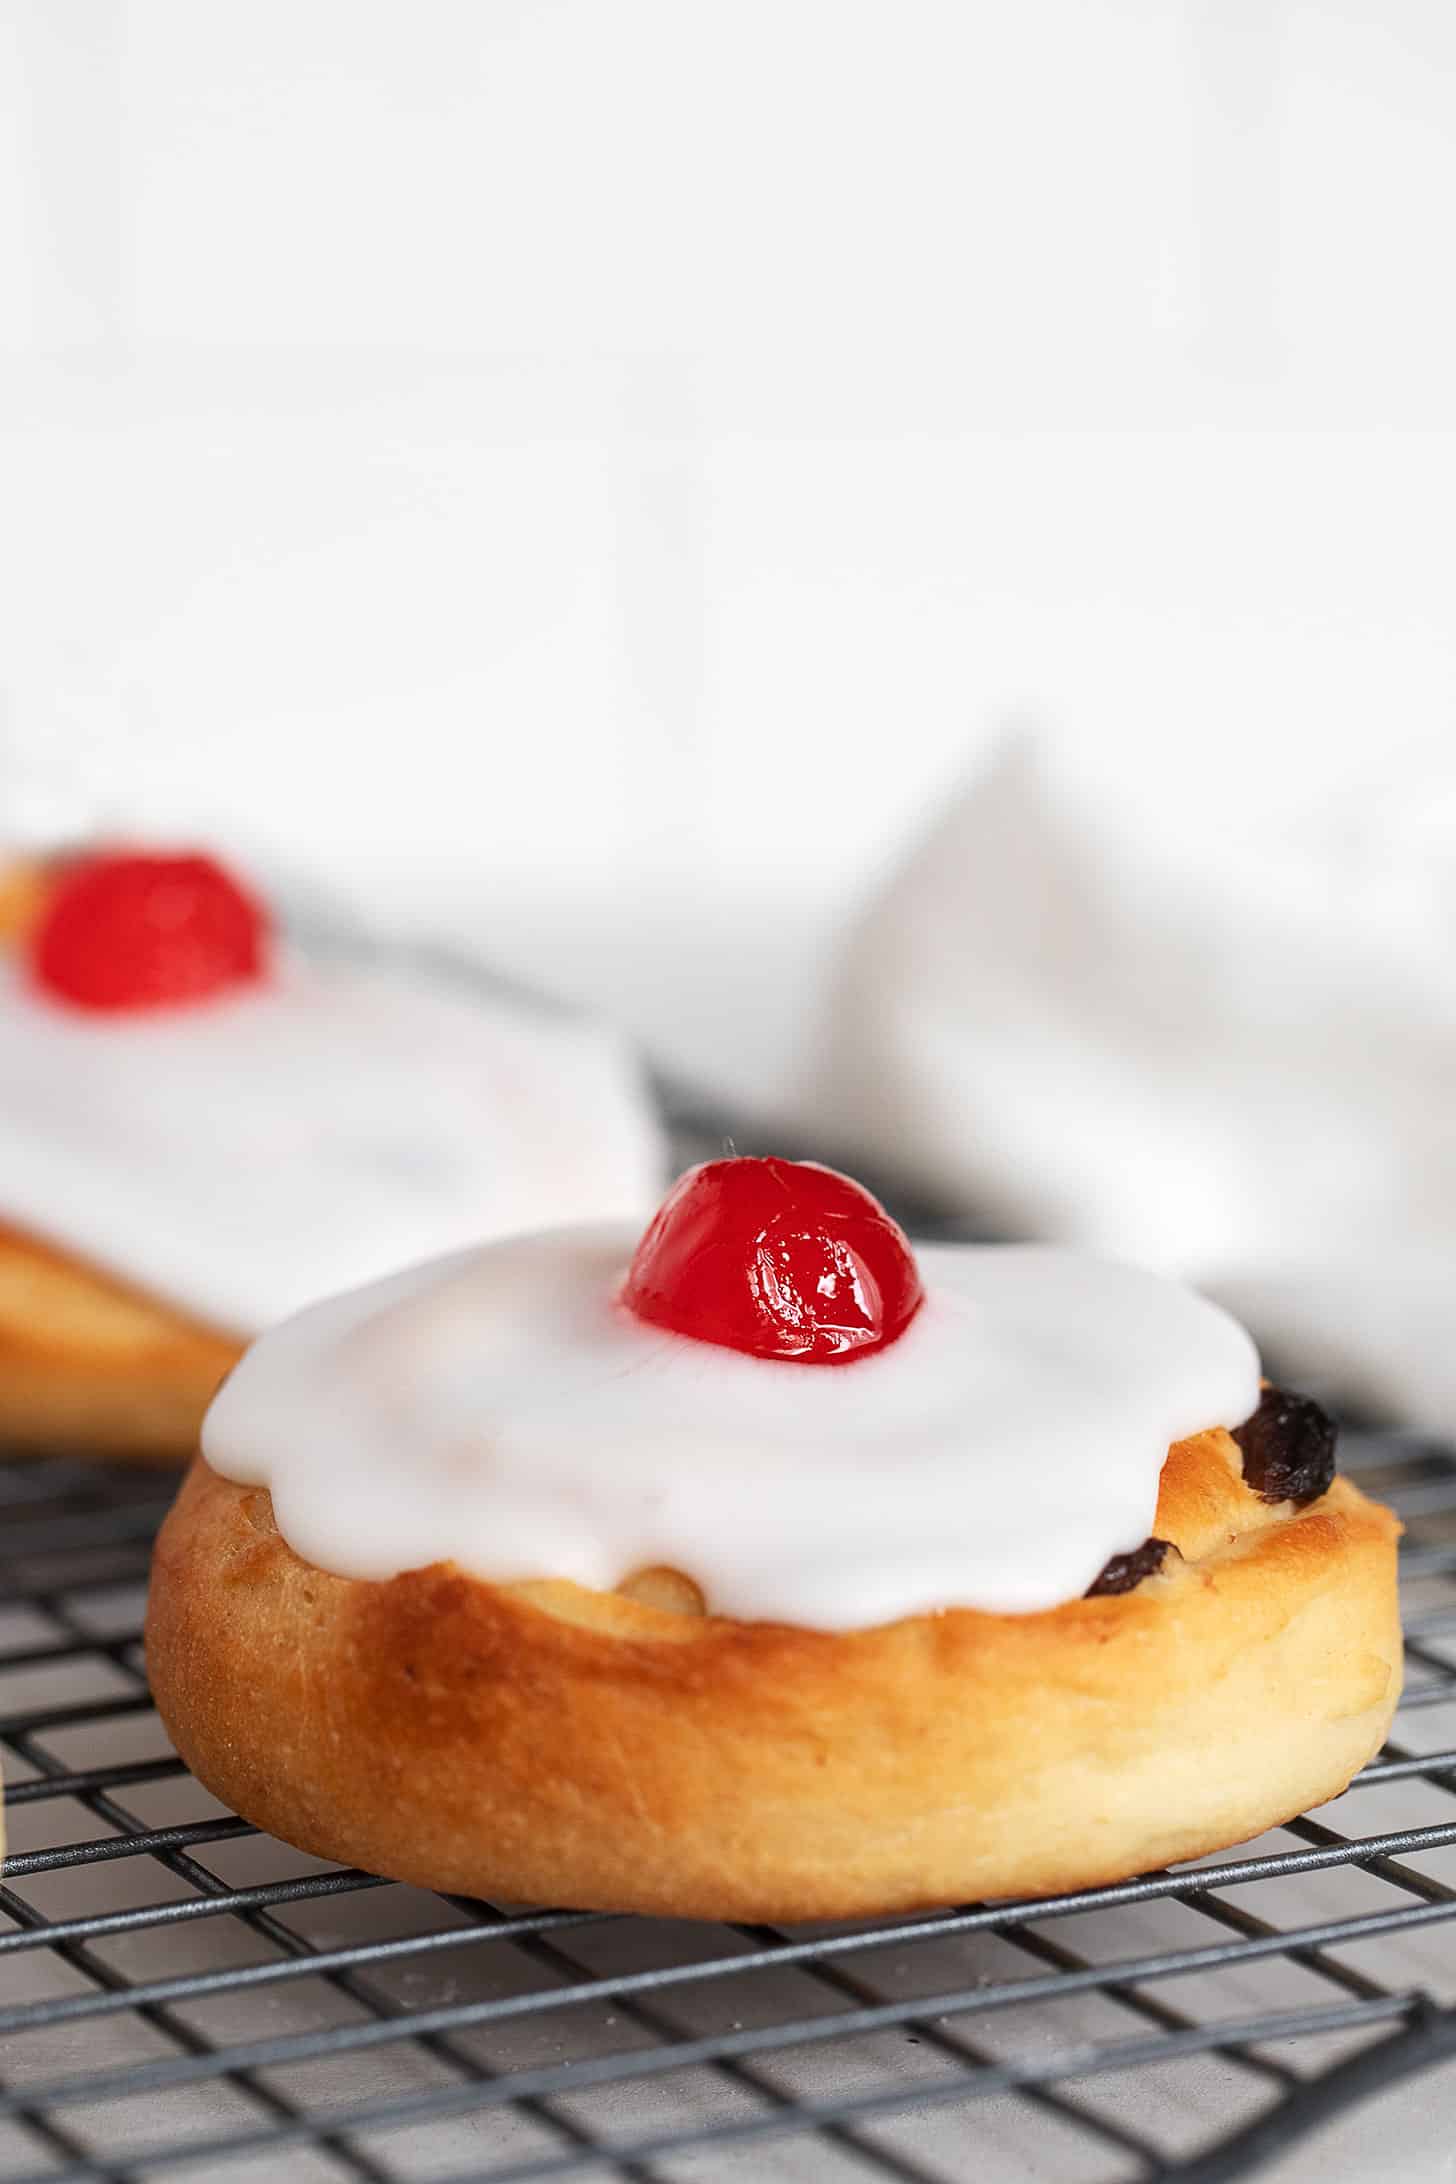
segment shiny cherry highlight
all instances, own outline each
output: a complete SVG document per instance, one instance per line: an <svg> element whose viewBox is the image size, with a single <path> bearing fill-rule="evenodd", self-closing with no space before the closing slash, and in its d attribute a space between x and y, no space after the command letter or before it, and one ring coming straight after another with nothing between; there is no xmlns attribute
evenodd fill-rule
<svg viewBox="0 0 1456 2184"><path fill-rule="evenodd" d="M637 1246L620 1298L637 1317L689 1337L768 1359L826 1365L847 1363L885 1347L900 1336L924 1300L920 1278L907 1238L868 1191L827 1167L773 1158L740 1157L708 1162L686 1173L669 1193Z"/></svg>
<svg viewBox="0 0 1456 2184"><path fill-rule="evenodd" d="M88 857L66 866L30 936L30 960L33 977L49 993L77 1007L100 1012L143 1010L198 1002L260 978L266 967L269 919L259 902L219 864L205 855L116 852Z"/></svg>

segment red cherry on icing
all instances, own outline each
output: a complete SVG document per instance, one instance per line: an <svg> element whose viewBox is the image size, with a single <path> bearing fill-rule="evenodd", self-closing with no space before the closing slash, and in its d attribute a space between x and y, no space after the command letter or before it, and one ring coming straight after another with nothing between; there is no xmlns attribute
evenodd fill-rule
<svg viewBox="0 0 1456 2184"><path fill-rule="evenodd" d="M144 1009L195 1002L263 976L269 923L260 903L209 856L117 853L92 856L67 866L30 937L32 975L47 991L81 1008L97 1011Z"/></svg>
<svg viewBox="0 0 1456 2184"><path fill-rule="evenodd" d="M845 1363L896 1341L922 1302L924 1293L907 1238L871 1195L855 1182L826 1167L774 1158L729 1158L696 1166L678 1181L654 1217L636 1250L620 1297L638 1317L690 1337L767 1358L814 1364Z"/></svg>

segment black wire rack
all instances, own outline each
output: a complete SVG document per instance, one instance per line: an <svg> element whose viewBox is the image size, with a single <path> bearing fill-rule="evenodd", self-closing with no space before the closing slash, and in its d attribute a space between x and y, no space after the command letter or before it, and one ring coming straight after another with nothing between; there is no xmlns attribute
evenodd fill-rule
<svg viewBox="0 0 1456 2184"><path fill-rule="evenodd" d="M1075 1894L834 1927L694 1926L432 1896L291 1851L216 1805L171 1750L148 1695L139 1633L151 1539L174 1489L169 1477L65 1461L0 1464L0 1726L11 1850L0 1887L0 2177L11 2184L341 2178L384 2184L530 2184L589 2175L673 2184L737 2177L807 2184L871 2178L1076 2184L1175 2178L1198 2184L1247 2176L1365 2095L1456 2051L1456 1734L1456 1450L1408 1434L1347 1434L1344 1464L1403 1515L1408 1684L1395 1738L1338 1802L1219 1858Z"/></svg>
<svg viewBox="0 0 1456 2184"><path fill-rule="evenodd" d="M1420 1948L1456 1911L1456 1457L1410 1437L1356 1435L1353 1468L1405 1515L1409 1684L1397 1738L1337 1804L1212 1861L1033 1904L993 1904L840 1928L698 1927L432 1897L290 1852L214 1805L169 1750L147 1693L138 1627L149 1542L172 1482L67 1462L0 1469L0 1717L13 1848L0 1893L0 2175L15 2180L295 2176L530 2183L573 2175L910 2179L989 2178L1234 2178L1364 2092L1456 2049L1441 1990L1456 1983L1449 1935Z"/></svg>

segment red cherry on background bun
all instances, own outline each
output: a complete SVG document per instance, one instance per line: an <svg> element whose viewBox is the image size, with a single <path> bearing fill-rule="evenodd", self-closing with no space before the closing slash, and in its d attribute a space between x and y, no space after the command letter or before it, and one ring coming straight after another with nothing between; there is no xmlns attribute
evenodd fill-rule
<svg viewBox="0 0 1456 2184"><path fill-rule="evenodd" d="M264 975L269 921L259 902L221 866L206 855L117 852L88 857L66 866L31 936L30 957L34 978L51 994L81 1008L97 1011L148 1009L197 1002Z"/></svg>
<svg viewBox="0 0 1456 2184"><path fill-rule="evenodd" d="M816 1164L743 1157L710 1162L688 1171L670 1191L636 1249L621 1299L639 1318L696 1339L772 1359L815 1364L845 1363L887 1346L903 1332L924 1298L919 1276L906 1236L868 1192L845 1176Z"/></svg>

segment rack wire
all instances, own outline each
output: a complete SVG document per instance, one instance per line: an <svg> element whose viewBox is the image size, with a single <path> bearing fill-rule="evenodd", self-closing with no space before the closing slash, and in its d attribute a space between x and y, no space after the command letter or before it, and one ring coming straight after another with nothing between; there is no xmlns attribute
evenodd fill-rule
<svg viewBox="0 0 1456 2184"><path fill-rule="evenodd" d="M304 1857L218 1807L170 1749L147 1692L139 1628L150 1539L174 1488L171 1478L66 1461L0 1465L0 1718L11 1847L0 1889L0 2176L13 2184L197 2184L214 2178L513 2184L592 2176L655 2184L739 2176L795 2184L871 2178L1108 2184L1139 2178L1205 2184L1247 2175L1345 2105L1456 2050L1456 1954L1444 1929L1456 1914L1456 1450L1412 1435L1347 1434L1343 1462L1401 1513L1409 1682L1395 1737L1341 1800L1234 1852L1107 1888L835 1927L695 1926L437 1897Z"/></svg>
<svg viewBox="0 0 1456 2184"><path fill-rule="evenodd" d="M431 1897L291 1853L215 1806L168 1749L145 1688L137 1625L149 1540L171 1482L67 1463L13 1465L0 1472L0 1713L13 1844L0 1899L0 2173L14 2181L278 2175L531 2184L575 2175L949 2178L977 2148L990 2176L1088 2178L1235 2177L1355 2093L1456 2047L1441 2003L1441 1952L1411 1947L1456 1915L1456 1662L1456 1456L1422 1440L1362 1434L1354 1465L1405 1514L1410 1684L1397 1737L1338 1804L1213 1861L1032 1904L988 1904L841 1928L693 1927Z"/></svg>

